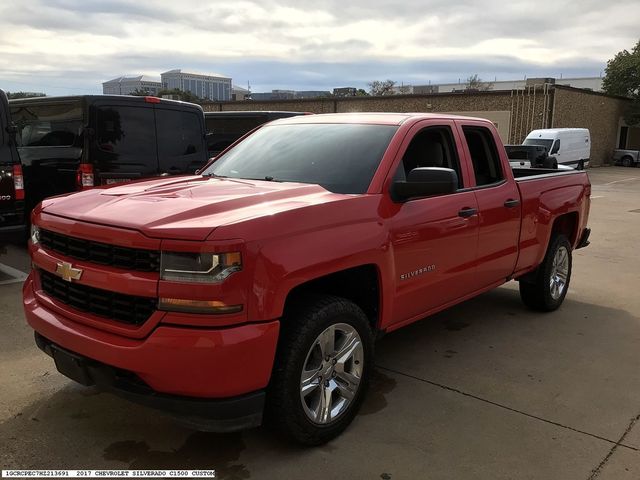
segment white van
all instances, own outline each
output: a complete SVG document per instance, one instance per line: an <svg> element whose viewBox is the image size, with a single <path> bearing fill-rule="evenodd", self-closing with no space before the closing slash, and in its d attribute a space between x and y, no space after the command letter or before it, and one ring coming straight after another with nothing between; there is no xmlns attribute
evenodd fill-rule
<svg viewBox="0 0 640 480"><path fill-rule="evenodd" d="M549 151L549 155L555 157L559 165L569 165L580 170L589 165L591 144L590 133L588 129L580 128L556 128L554 129L544 129L534 130L529 133L523 143L523 145L540 145L546 147Z"/></svg>

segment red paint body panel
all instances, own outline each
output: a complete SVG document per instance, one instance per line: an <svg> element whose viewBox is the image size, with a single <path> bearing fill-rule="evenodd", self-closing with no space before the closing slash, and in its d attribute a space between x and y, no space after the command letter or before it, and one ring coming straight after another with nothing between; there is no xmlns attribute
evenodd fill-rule
<svg viewBox="0 0 640 480"><path fill-rule="evenodd" d="M160 326L144 339L127 338L80 324L47 308L35 297L32 277L25 282L23 291L26 318L31 327L50 340L66 349L107 364L134 372L152 388L158 392L193 397L222 398L239 395L264 388L269 381L278 337L279 325L278 321L220 329L190 329L166 326Z"/></svg>
<svg viewBox="0 0 640 480"><path fill-rule="evenodd" d="M53 272L57 261L68 261L85 271L81 284L131 295L221 301L228 305L243 305L241 313L222 315L157 312L140 327L131 327L78 312L47 297L40 289L36 274L25 285L25 309L30 325L44 336L66 348L105 363L136 372L158 392L204 397L221 397L247 393L268 385L281 317L289 292L302 284L345 269L366 265L374 266L380 291L378 329L393 330L474 296L536 268L544 256L554 223L562 215L572 215L574 247L588 221L590 186L586 172L554 173L515 180L494 126L490 121L445 115L380 113L299 116L270 123L364 123L398 125L367 191L361 195L334 194L317 185L199 177L163 178L104 188L46 200L34 212L32 223L59 233L121 246L166 251L241 252L243 269L218 284L195 284L161 281L158 273L141 273L76 261L32 245L30 249L35 266ZM460 161L463 189L455 193L397 203L389 195L393 177L412 138L425 127L446 126L451 129ZM498 148L504 176L502 183L477 188L462 126L489 128ZM457 212L466 207L477 209L476 215L463 219ZM520 201L513 209L504 206L506 200Z"/></svg>

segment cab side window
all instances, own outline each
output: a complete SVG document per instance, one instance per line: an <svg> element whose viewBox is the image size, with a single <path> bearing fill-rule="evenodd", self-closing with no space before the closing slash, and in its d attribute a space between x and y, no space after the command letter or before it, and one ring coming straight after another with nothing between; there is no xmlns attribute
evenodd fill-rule
<svg viewBox="0 0 640 480"><path fill-rule="evenodd" d="M560 139L556 139L553 145L552 149L550 153L552 155L558 153L560 149Z"/></svg>
<svg viewBox="0 0 640 480"><path fill-rule="evenodd" d="M421 167L439 167L452 169L457 173L458 179L458 188L463 188L463 180L460 168L460 165L452 133L449 127L441 126L443 127L429 127L417 133L412 140L406 151L395 175L394 180L404 181L411 170Z"/></svg>
<svg viewBox="0 0 640 480"><path fill-rule="evenodd" d="M497 183L504 179L500 158L497 151L493 136L489 130L483 127L468 126L464 126L463 129L465 137L471 157L477 186L489 185Z"/></svg>

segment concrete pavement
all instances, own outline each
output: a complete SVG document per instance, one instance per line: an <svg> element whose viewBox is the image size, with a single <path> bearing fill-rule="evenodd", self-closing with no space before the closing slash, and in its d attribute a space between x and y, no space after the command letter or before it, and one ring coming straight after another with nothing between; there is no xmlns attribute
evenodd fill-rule
<svg viewBox="0 0 640 480"><path fill-rule="evenodd" d="M179 426L153 411L100 392L75 385L56 372L51 359L37 349L21 312L20 283L0 285L0 317L5 331L0 336L0 467L8 468L215 468L220 478L245 478L498 479L640 479L640 297L637 293L640 267L637 245L640 235L640 169L612 167L590 170L593 186L591 218L592 245L575 253L572 283L565 303L559 311L544 315L527 311L520 302L515 282L384 337L377 345L377 368L370 395L355 423L338 439L320 448L303 449L282 442L265 429L227 435L196 432ZM29 261L22 248L8 247L0 263L25 271Z"/></svg>

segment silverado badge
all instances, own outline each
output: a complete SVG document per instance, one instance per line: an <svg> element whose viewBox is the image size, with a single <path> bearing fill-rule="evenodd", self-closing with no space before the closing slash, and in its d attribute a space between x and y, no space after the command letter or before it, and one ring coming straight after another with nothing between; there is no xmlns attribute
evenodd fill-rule
<svg viewBox="0 0 640 480"><path fill-rule="evenodd" d="M55 273L65 281L70 282L73 280L78 280L82 277L83 270L73 267L71 263L65 262L58 262L57 264Z"/></svg>

